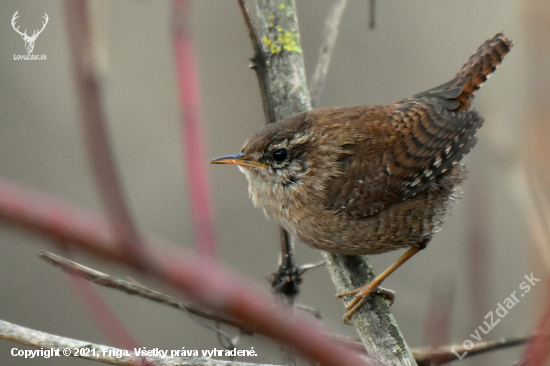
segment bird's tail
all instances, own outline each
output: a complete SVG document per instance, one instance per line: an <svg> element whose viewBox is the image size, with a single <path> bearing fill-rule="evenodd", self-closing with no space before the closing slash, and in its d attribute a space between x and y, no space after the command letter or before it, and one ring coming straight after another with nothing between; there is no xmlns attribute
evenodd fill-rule
<svg viewBox="0 0 550 366"><path fill-rule="evenodd" d="M455 111L463 111L468 110L474 97L474 94L501 63L504 57L510 50L512 46L512 42L505 37L502 33L497 33L493 38L488 40L481 45L471 56L454 78L448 82L414 96L415 98L430 96L434 96L454 102L448 105L449 109Z"/></svg>
<svg viewBox="0 0 550 366"><path fill-rule="evenodd" d="M456 110L461 111L469 109L470 105L475 93L501 63L503 59L513 46L511 41L506 38L503 33L497 33L493 38L488 40L484 43L474 52L455 77L454 82L450 89L461 87L462 91L458 96L453 99L461 103Z"/></svg>

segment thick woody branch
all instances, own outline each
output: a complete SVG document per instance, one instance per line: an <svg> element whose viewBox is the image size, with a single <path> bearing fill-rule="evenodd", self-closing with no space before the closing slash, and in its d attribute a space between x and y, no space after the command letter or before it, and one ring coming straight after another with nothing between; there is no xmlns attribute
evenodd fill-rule
<svg viewBox="0 0 550 366"><path fill-rule="evenodd" d="M265 55L267 68L267 75L269 88L269 94L265 97L270 98L276 121L280 120L311 109L309 92L307 86L295 4L294 0L256 0L258 15L258 27L257 31L261 41L263 51Z"/></svg>
<svg viewBox="0 0 550 366"><path fill-rule="evenodd" d="M304 68L304 64L300 43L295 4L293 0L274 1L270 0L256 0L259 23L257 30L247 10L243 12L255 51L255 59L261 60L261 72L257 68L257 74L260 86L267 122L272 123L283 119L295 114L311 109ZM272 277L272 285L275 290L287 304L293 304L299 292L299 286L301 279L295 264L294 255L294 238L285 229L281 228L281 251L279 269ZM296 364L295 356L289 350L282 348L288 366ZM240 1L241 10L247 8L245 1Z"/></svg>
<svg viewBox="0 0 550 366"><path fill-rule="evenodd" d="M238 0L239 5L253 46L254 56L250 59L253 63L251 67L256 71L258 81L263 103L264 114L266 118L266 123L273 123L281 118L276 113L276 101L271 97L272 89L270 74L270 69L271 61L269 60L268 51L263 45L251 15L250 10L245 0ZM289 304L293 304L299 292L299 286L301 282L301 276L298 269L295 264L294 255L294 239L284 228L280 227L280 244L281 250L279 267L277 271L271 275L270 282L275 293L279 294L285 303Z"/></svg>
<svg viewBox="0 0 550 366"><path fill-rule="evenodd" d="M353 323L368 354L376 357L387 365L412 365L416 364L413 356L400 331L388 305L382 295L371 295L366 304L353 315ZM338 292L345 292L361 286L374 278L374 274L366 256L347 256L323 252L330 273Z"/></svg>
<svg viewBox="0 0 550 366"><path fill-rule="evenodd" d="M305 77L304 65L295 5L293 0L256 0L259 20L257 33L262 42L262 46L266 55L268 70L265 76L270 80L263 82L270 87L269 95L262 93L264 98L270 98L275 112L276 119L280 120L310 109L311 105ZM355 326L369 354L377 358L387 365L414 365L415 361L384 301L375 295L354 317ZM324 253L324 257L327 262L338 291L349 291L365 283L373 277L372 272L366 257L348 257ZM249 27L254 26L247 22ZM258 42L253 38L253 43Z"/></svg>

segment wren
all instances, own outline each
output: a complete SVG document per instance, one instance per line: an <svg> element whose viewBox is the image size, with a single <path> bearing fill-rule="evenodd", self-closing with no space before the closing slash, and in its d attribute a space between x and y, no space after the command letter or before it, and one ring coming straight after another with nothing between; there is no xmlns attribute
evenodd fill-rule
<svg viewBox="0 0 550 366"><path fill-rule="evenodd" d="M475 134L485 121L480 113L470 108L475 93L494 71L513 45L501 32L479 47L451 81L407 99L386 105L359 106L312 110L266 126L247 140L240 153L213 159L212 164L236 164L246 176L252 202L301 241L317 249L348 255L376 254L409 247L397 262L364 286L337 296L356 295L348 306L344 319L345 323L387 276L426 245L440 226L443 216L459 185L465 178L466 172L461 160L476 144Z"/></svg>

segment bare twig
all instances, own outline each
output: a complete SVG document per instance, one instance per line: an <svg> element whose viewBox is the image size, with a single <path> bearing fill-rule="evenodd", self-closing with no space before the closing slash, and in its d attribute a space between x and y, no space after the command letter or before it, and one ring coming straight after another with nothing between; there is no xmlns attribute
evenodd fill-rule
<svg viewBox="0 0 550 366"><path fill-rule="evenodd" d="M270 276L270 281L273 289L276 294L279 294L288 305L293 305L297 296L299 293L299 286L302 281L302 273L296 265L294 255L294 239L284 228L280 227L280 232L281 236L280 240L281 246L281 252L278 270Z"/></svg>
<svg viewBox="0 0 550 366"><path fill-rule="evenodd" d="M376 21L375 6L376 0L370 0L369 3L369 19L368 26L372 31L375 27L375 19Z"/></svg>
<svg viewBox="0 0 550 366"><path fill-rule="evenodd" d="M253 45L254 55L251 59L252 63L251 67L256 71L263 103L264 114L266 117L266 123L273 123L277 121L272 100L268 97L271 89L267 75L268 63L266 56L264 52L260 38L258 34L248 6L245 0L238 0L239 6L243 15L252 44Z"/></svg>
<svg viewBox="0 0 550 366"><path fill-rule="evenodd" d="M40 258L67 273L92 282L98 285L122 291L130 295L134 295L171 307L175 308L200 317L238 328L244 334L253 335L253 330L241 322L233 318L229 318L222 315L200 309L193 305L170 296L148 288L141 285L118 278L96 270L53 253L45 251L41 251L39 255ZM341 342L343 346L349 347L358 352L364 352L364 348L360 342L351 340L343 337L327 334L337 342ZM319 319L320 317L316 310L300 304L295 304L296 307L312 314ZM309 269L317 267L324 264L324 261L303 267L299 267L302 272Z"/></svg>
<svg viewBox="0 0 550 366"><path fill-rule="evenodd" d="M205 357L194 356L192 357L171 356L172 350L161 350L168 351L167 355L151 356L144 357L136 355L136 350L126 350L58 336L24 327L0 320L0 338L25 345L41 348L41 350L36 350L35 358L43 358L45 354L39 352L51 352L48 357L64 357L71 356L113 365L128 366L141 366L145 365L162 366L191 366L195 365L214 366L268 366L270 365L217 360ZM29 350L15 350L23 352L29 352ZM196 350L198 354L203 352Z"/></svg>
<svg viewBox="0 0 550 366"><path fill-rule="evenodd" d="M416 349L412 351L419 366L437 365L459 360L469 357L475 356L494 351L519 346L533 339L533 336L525 336L523 337L513 337L503 338L497 341L478 342L474 344L472 348L467 349L461 344L442 347L434 350L432 349ZM456 356L457 354L465 357L460 359Z"/></svg>
<svg viewBox="0 0 550 366"><path fill-rule="evenodd" d="M310 90L311 104L314 109L319 103L321 95L326 79L331 58L337 37L340 23L344 10L347 4L347 0L338 0L334 2L326 21L325 25L322 43L319 50L319 59L311 79L309 88Z"/></svg>
<svg viewBox="0 0 550 366"><path fill-rule="evenodd" d="M438 349L448 343L450 331L451 315L453 306L455 291L455 287L451 281L447 278L442 278L437 280L432 289L429 299L427 315L425 322L425 345L429 348L434 349Z"/></svg>
<svg viewBox="0 0 550 366"><path fill-rule="evenodd" d="M183 310L191 314L239 328L244 334L253 334L252 330L240 321L200 309L188 303L179 300L170 296L134 283L115 277L93 269L50 252L41 251L39 255L45 261L59 268L68 274L82 278L102 286L122 291L130 295L135 295L150 300L178 309Z"/></svg>
<svg viewBox="0 0 550 366"><path fill-rule="evenodd" d="M467 350L462 344L442 346L435 349L431 347L419 349L411 349L412 354L414 355L415 359L419 366L437 365L447 363L454 361L460 360L456 355L457 353L465 358L475 356L494 351L505 349L522 345L534 338L534 336L519 336L503 338L497 341L476 342L470 350ZM358 352L364 351L363 345L360 341L338 336L333 336L335 340L341 343L347 347Z"/></svg>

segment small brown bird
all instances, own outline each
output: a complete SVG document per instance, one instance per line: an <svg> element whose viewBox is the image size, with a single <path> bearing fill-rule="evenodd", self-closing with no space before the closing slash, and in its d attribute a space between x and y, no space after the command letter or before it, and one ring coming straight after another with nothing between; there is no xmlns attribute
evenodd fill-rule
<svg viewBox="0 0 550 366"><path fill-rule="evenodd" d="M262 208L267 216L275 218L283 227L303 242L315 248L348 255L374 254L409 247L396 263L363 287L338 296L355 295L343 320L347 323L351 316L387 276L426 245L438 228L456 188L465 178L465 169L460 161L472 148L478 140L473 136L485 121L479 112L469 109L475 93L501 62L513 45L501 32L479 47L461 69L453 80L407 99L388 105L361 106L312 110L266 126L250 138L244 145L240 153L213 159L212 164L237 164L248 180L250 196L255 206Z"/></svg>

